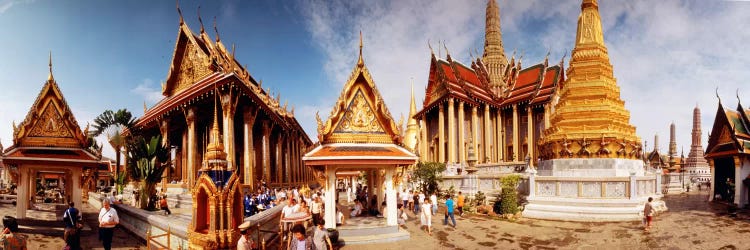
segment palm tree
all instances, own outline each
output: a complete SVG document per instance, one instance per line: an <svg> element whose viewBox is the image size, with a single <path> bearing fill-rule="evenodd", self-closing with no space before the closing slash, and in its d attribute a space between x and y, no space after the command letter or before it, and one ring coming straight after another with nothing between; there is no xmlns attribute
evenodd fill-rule
<svg viewBox="0 0 750 250"><path fill-rule="evenodd" d="M116 153L116 169L114 178L117 180L120 173L120 156L122 148L127 145L127 138L122 134L125 129L132 130L135 119L127 109L121 109L115 112L111 110L107 110L94 119L94 129L91 133L91 137L96 137L105 133L108 141Z"/></svg>
<svg viewBox="0 0 750 250"><path fill-rule="evenodd" d="M161 181L163 172L172 165L168 160L169 152L167 147L161 143L161 136L157 135L147 140L142 137L134 138L131 143L127 144L128 153L127 158L127 162L131 167L129 172L132 179L142 183L139 202L139 206L143 209L154 209L148 206L148 204L154 204L147 201L156 194L156 185Z"/></svg>

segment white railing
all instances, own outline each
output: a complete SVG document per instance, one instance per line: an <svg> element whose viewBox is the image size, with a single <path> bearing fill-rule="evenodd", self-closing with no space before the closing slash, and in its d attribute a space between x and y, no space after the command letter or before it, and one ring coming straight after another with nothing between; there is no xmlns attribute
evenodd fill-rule
<svg viewBox="0 0 750 250"><path fill-rule="evenodd" d="M536 176L532 175L529 179L529 186L532 196L543 197L577 198L608 199L633 199L658 194L659 188L658 181L656 176L638 176L632 175L628 177L568 177Z"/></svg>

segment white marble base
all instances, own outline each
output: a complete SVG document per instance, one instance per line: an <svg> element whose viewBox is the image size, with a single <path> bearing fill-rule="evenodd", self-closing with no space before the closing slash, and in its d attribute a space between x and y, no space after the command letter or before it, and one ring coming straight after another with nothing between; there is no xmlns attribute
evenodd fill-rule
<svg viewBox="0 0 750 250"><path fill-rule="evenodd" d="M640 160L611 158L573 158L569 159L556 159L541 161L537 169L539 176L574 177L623 177L630 176L632 171L637 176L644 176L644 163Z"/></svg>
<svg viewBox="0 0 750 250"><path fill-rule="evenodd" d="M568 221L601 222L626 221L640 221L643 217L643 208L646 201L647 197L634 200L626 199L590 199L570 198L548 197L537 197L533 198L529 198L528 203L525 207L523 213L523 217L529 218ZM660 200L660 197L653 197L652 205L657 212L662 212L667 210L666 204Z"/></svg>

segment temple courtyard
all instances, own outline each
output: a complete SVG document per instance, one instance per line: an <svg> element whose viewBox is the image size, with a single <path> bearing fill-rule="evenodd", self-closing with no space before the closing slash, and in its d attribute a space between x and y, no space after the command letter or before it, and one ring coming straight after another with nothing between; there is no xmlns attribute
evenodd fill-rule
<svg viewBox="0 0 750 250"><path fill-rule="evenodd" d="M433 235L429 236L419 229L418 220L410 213L411 218L407 221L406 228L411 235L410 240L379 244L340 246L340 249L374 250L395 249L605 249L750 249L750 213L742 211L735 217L729 215L724 205L705 202L708 192L704 190L678 195L670 195L665 198L670 211L656 216L654 229L650 232L643 232L640 222L596 223L564 222L529 219L522 219L512 222L476 215L466 215L458 220L458 227L442 226L442 216L433 217ZM22 221L21 231L30 237L29 249L59 249L63 247L62 230L53 213L43 210L29 211L29 218ZM82 243L85 249L102 249L95 231L96 211L86 203L82 208L87 223L82 235ZM114 249L146 249L143 241L119 228L115 233ZM0 208L0 214L13 214L15 208L9 204L2 204Z"/></svg>

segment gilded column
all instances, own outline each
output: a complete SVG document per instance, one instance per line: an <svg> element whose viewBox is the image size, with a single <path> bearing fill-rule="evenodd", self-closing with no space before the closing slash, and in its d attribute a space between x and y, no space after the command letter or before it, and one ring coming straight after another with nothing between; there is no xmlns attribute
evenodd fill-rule
<svg viewBox="0 0 750 250"><path fill-rule="evenodd" d="M283 133L284 132L280 131L276 138L274 147L275 151L274 153L275 161L276 176L275 179L277 183L283 183L283 175L284 166L282 160L283 160L282 153L282 149Z"/></svg>
<svg viewBox="0 0 750 250"><path fill-rule="evenodd" d="M479 128L478 127L478 121L477 108L476 106L472 106L471 123L471 142L473 149L474 147L475 152L479 152L477 145ZM475 157L478 157L478 154L476 154Z"/></svg>
<svg viewBox="0 0 750 250"><path fill-rule="evenodd" d="M742 162L740 157L739 156L735 156L733 157L734 161L735 173L734 179L733 179L735 183L734 198L734 203L741 207L745 204L744 196L742 191L744 190L743 181L745 176L743 176L741 172Z"/></svg>
<svg viewBox="0 0 750 250"><path fill-rule="evenodd" d="M187 137L188 141L187 146L187 163L188 187L192 188L195 182L197 170L196 166L198 165L196 159L197 153L197 149L198 141L197 143L196 124L196 111L194 107L189 107L185 112L186 121L187 125Z"/></svg>
<svg viewBox="0 0 750 250"><path fill-rule="evenodd" d="M167 157L167 161L173 160L171 158L171 148L169 144L168 137L169 133L168 132L169 127L168 125L169 123L167 119L160 121L159 128L161 136L161 144L165 146L169 153ZM169 174L171 168L167 168L166 170L162 172L161 187L162 192L166 192L167 187L166 185L169 181Z"/></svg>
<svg viewBox="0 0 750 250"><path fill-rule="evenodd" d="M513 146L513 154L512 161L518 161L520 160L519 153L520 155L519 148L519 141L520 143L519 136L518 113L518 109L517 104L513 104L513 111L512 109L513 115L513 132L512 130L513 136L512 140Z"/></svg>
<svg viewBox="0 0 750 250"><path fill-rule="evenodd" d="M448 137L446 141L448 144L448 162L452 163L456 163L456 138L455 119L454 102L454 98L448 98Z"/></svg>
<svg viewBox="0 0 750 250"><path fill-rule="evenodd" d="M270 149L270 136L273 128L273 124L267 121L263 125L262 151L263 155L262 161L263 167L263 175L262 179L269 183L271 182L271 166L270 162L271 158Z"/></svg>
<svg viewBox="0 0 750 250"><path fill-rule="evenodd" d="M492 126L490 122L490 106L486 104L484 106L484 118L483 116L484 122L484 152L482 162L486 163L490 161L492 153L491 152L491 130Z"/></svg>
<svg viewBox="0 0 750 250"><path fill-rule="evenodd" d="M461 163L466 162L466 152L465 129L465 124L464 119L465 121L464 108L464 102L459 100L458 105L458 142L459 148L458 152L459 152L458 162Z"/></svg>
<svg viewBox="0 0 750 250"><path fill-rule="evenodd" d="M421 126L420 127L420 139L418 143L421 151L420 156L420 160L423 161L429 161L429 151L428 153L429 146L429 142L427 139L427 127L426 123L424 119L424 114L418 122Z"/></svg>
<svg viewBox="0 0 750 250"><path fill-rule="evenodd" d="M234 135L234 117L237 103L237 99L233 98L232 91L228 92L228 93L221 95L221 100L223 119L223 136L225 153L227 153L227 171L233 171L235 167L236 162L235 158Z"/></svg>
<svg viewBox="0 0 750 250"><path fill-rule="evenodd" d="M708 161L710 169L711 176L710 187L710 192L708 196L708 201L713 201L715 194L715 181L716 183L715 174L715 170L714 159L709 159Z"/></svg>
<svg viewBox="0 0 750 250"><path fill-rule="evenodd" d="M535 146L533 130L533 115L532 110L530 106L527 106L527 147L528 155L530 159L529 163L532 167L534 162L535 157L534 152ZM524 158L525 160L525 155Z"/></svg>
<svg viewBox="0 0 750 250"><path fill-rule="evenodd" d="M255 178L254 174L255 158L255 153L253 139L254 137L253 132L253 128L257 114L258 110L256 109L252 111L248 108L249 109L244 110L243 117L243 128L244 132L243 143L243 183L251 187L255 187L254 182Z"/></svg>
<svg viewBox="0 0 750 250"><path fill-rule="evenodd" d="M505 147L503 138L504 134L502 110L498 109L497 111L496 126L496 138L497 144L496 142L497 158L497 162L502 162L504 159L504 147Z"/></svg>
<svg viewBox="0 0 750 250"><path fill-rule="evenodd" d="M446 160L445 143L445 116L444 111L445 107L444 103L440 103L439 107L439 111L438 134L438 162L445 163L447 159Z"/></svg>
<svg viewBox="0 0 750 250"><path fill-rule="evenodd" d="M188 156L187 157L188 147L188 131L183 129L182 134L182 143L180 148L181 152L180 155L181 159L180 164L180 170L181 181L186 184L188 183L188 179L189 173L187 168L188 166L187 162Z"/></svg>

